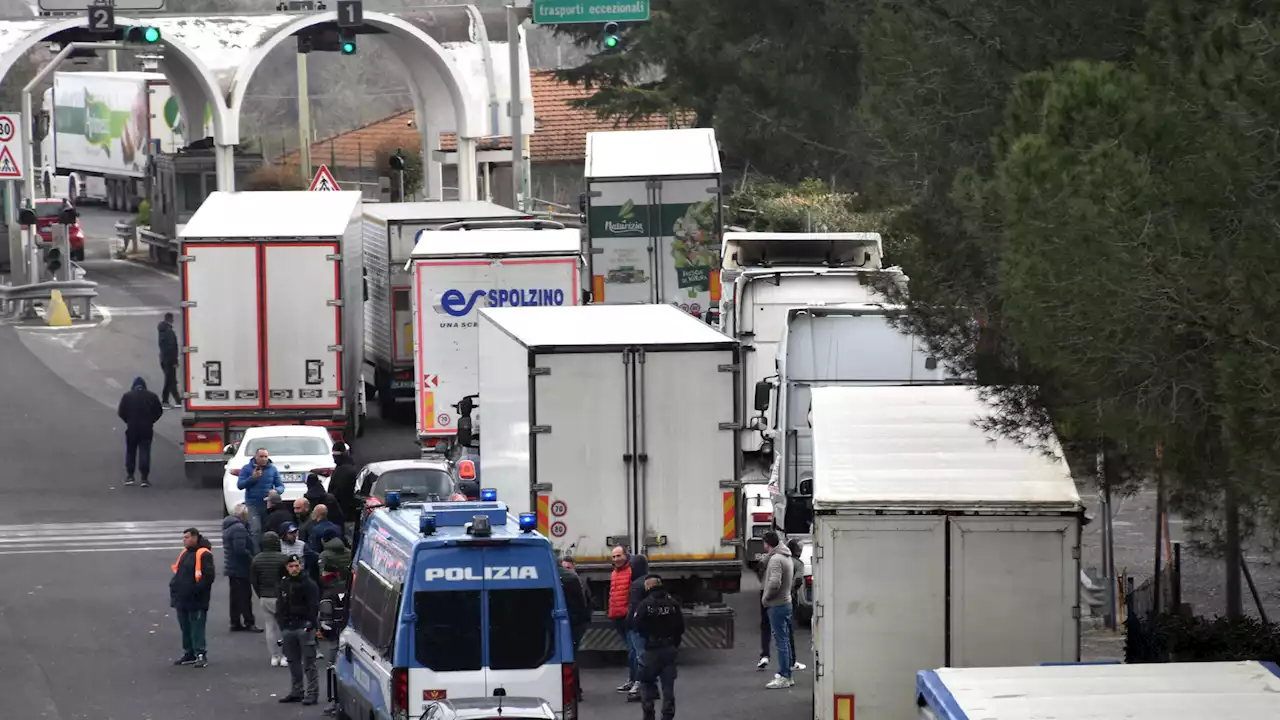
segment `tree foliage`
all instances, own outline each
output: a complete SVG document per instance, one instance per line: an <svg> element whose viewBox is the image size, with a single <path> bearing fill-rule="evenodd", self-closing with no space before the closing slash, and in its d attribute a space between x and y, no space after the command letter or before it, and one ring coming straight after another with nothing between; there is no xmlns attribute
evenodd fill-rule
<svg viewBox="0 0 1280 720"><path fill-rule="evenodd" d="M308 184L302 179L300 167L290 165L282 165L264 164L255 170L247 179L245 185L245 191L274 191L307 190Z"/></svg>
<svg viewBox="0 0 1280 720"><path fill-rule="evenodd" d="M403 202L407 198L412 198L421 187L424 179L421 152L418 148L403 149L393 141L388 141L375 150L375 166L380 176L388 177L391 182L391 202ZM391 158L398 153L404 158L404 197L400 197L400 171L391 168Z"/></svg>

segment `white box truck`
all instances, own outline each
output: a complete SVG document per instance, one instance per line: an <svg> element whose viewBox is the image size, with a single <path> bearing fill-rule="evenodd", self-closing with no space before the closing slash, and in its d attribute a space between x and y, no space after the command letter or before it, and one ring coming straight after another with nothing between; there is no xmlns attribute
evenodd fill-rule
<svg viewBox="0 0 1280 720"><path fill-rule="evenodd" d="M1017 665L1080 660L1079 563L1082 505L1065 460L987 434L974 423L991 412L973 386L821 387L811 391L814 471L813 636L815 671L814 720L854 717L875 720L914 720L915 672L924 668ZM852 714L840 713L841 701L847 701Z"/></svg>
<svg viewBox="0 0 1280 720"><path fill-rule="evenodd" d="M183 366L179 378L184 398L184 458L189 472L207 476L210 468L221 472L225 446L237 442L246 428L266 424L307 424L327 427L332 437L347 440L360 434L364 419L363 386L359 383L362 351L361 193L355 192L261 191L211 194L183 229L179 237L183 321L180 341Z"/></svg>
<svg viewBox="0 0 1280 720"><path fill-rule="evenodd" d="M44 92L44 108L49 120L49 131L41 143L42 181L51 195L64 196L76 203L93 201L105 203L111 210L135 212L144 196L149 159L156 154L173 152L183 144L178 102L164 74L147 72L55 72L53 87ZM54 176L65 176L65 182Z"/></svg>
<svg viewBox="0 0 1280 720"><path fill-rule="evenodd" d="M423 234L411 255L413 284L414 368L418 439L423 453L449 452L458 433L459 404L466 398L474 399L479 390L478 323L480 310L487 307L511 307L528 308L579 304L581 260L579 231L562 228L552 229L441 230ZM474 440L481 437L478 415L473 417Z"/></svg>
<svg viewBox="0 0 1280 720"><path fill-rule="evenodd" d="M943 668L918 672L915 706L918 720L1153 720L1260 720L1280 717L1280 670L1274 662L1240 661L1124 664L1096 663L1023 667L968 668Z"/></svg>
<svg viewBox="0 0 1280 720"><path fill-rule="evenodd" d="M674 304L699 318L718 302L721 221L720 156L713 129L691 129L597 132L587 133L585 176L588 188L585 199L590 253L592 302L614 304L651 303Z"/></svg>
<svg viewBox="0 0 1280 720"><path fill-rule="evenodd" d="M480 399L487 429L481 448L484 487L493 487L514 512L536 512L539 526L561 553L573 556L591 591L596 612L581 644L586 650L619 650L623 648L606 614L611 548L620 545L648 557L650 568L686 607L686 647L728 648L733 646L733 613L722 596L739 590L743 552L737 524L736 373L740 371L737 342L669 305L587 306L568 308L486 309L480 313Z"/></svg>
<svg viewBox="0 0 1280 720"><path fill-rule="evenodd" d="M367 397L377 399L384 419L396 414L399 407L412 410L415 400L413 370L414 354L412 312L412 278L407 264L422 234L456 222L470 220L509 220L530 218L530 215L492 203L477 201L432 201L401 203L369 203L364 206L363 227L363 258L368 298L364 305L365 325L363 378Z"/></svg>

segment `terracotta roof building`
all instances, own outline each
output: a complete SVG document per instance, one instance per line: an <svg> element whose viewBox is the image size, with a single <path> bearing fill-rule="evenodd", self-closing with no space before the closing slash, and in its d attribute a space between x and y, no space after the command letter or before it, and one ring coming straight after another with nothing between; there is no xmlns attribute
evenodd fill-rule
<svg viewBox="0 0 1280 720"><path fill-rule="evenodd" d="M531 76L535 129L528 139L531 169L530 190L534 198L576 207L578 193L584 188L582 178L587 133L593 131L658 129L689 126L686 118L653 117L631 122L597 118L593 112L572 107L569 101L590 96L591 90L557 81L553 71L537 70ZM376 186L376 155L380 149L399 148L410 150L419 148L421 138L411 109L313 143L311 149L312 165L329 164L339 182L356 180ZM477 153L478 162L488 164L490 192L495 202L510 204L510 137L500 137L480 141ZM456 197L455 149L457 140L453 133L440 133L440 151L444 152L444 200ZM295 150L278 158L277 163L298 164L300 154ZM485 198L485 188L480 187L479 198ZM487 174L481 169L482 185Z"/></svg>

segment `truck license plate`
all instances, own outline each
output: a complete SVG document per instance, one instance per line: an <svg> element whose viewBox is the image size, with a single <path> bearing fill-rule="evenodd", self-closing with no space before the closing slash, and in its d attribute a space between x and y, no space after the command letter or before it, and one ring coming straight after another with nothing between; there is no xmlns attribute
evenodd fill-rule
<svg viewBox="0 0 1280 720"><path fill-rule="evenodd" d="M414 389L414 384L413 380L393 380L391 385L392 389Z"/></svg>
<svg viewBox="0 0 1280 720"><path fill-rule="evenodd" d="M301 473L283 473L281 474L283 482L290 483L294 483L303 482L304 478Z"/></svg>

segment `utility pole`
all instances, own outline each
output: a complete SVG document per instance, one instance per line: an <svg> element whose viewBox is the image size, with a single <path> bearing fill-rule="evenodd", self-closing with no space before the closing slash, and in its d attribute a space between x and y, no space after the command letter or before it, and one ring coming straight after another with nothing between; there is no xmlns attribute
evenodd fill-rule
<svg viewBox="0 0 1280 720"><path fill-rule="evenodd" d="M517 7L514 3L506 6L510 80L511 88L510 110L512 153L512 175L513 203L516 210L523 211L527 203L526 192L526 169L524 161L524 137L522 131L523 110L520 53L521 47L520 26L524 19L531 17L531 6Z"/></svg>
<svg viewBox="0 0 1280 720"><path fill-rule="evenodd" d="M299 160L301 177L304 183L309 183L312 178L311 133L307 53L296 52L298 120L300 137Z"/></svg>

